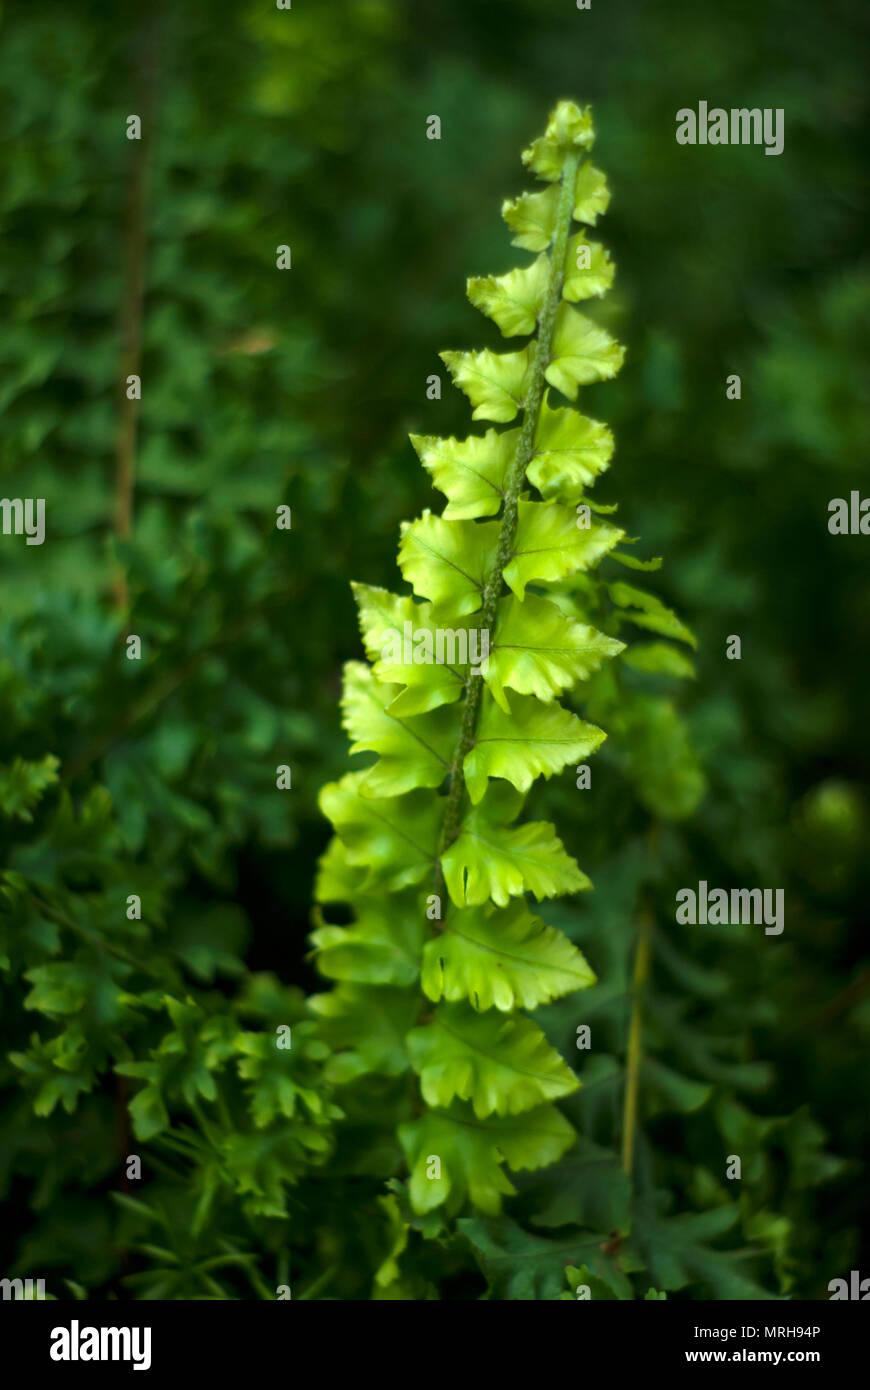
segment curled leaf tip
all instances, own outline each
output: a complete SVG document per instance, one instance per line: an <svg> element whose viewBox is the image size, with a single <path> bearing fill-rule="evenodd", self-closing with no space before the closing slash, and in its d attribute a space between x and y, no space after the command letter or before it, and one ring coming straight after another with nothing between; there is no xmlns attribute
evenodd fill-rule
<svg viewBox="0 0 870 1390"><path fill-rule="evenodd" d="M560 177L567 157L591 150L595 136L591 107L580 108L572 101L562 100L558 103L549 116L545 134L534 141L524 152L522 157L524 164L544 179L554 181Z"/></svg>

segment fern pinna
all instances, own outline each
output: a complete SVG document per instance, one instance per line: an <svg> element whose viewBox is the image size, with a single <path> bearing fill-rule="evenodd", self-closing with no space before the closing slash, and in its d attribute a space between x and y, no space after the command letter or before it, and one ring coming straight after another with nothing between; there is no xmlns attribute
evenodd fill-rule
<svg viewBox="0 0 870 1390"><path fill-rule="evenodd" d="M334 1054L328 1072L338 1084L366 1078L354 1104L361 1115L385 1104L408 1172L410 1204L419 1215L443 1206L450 1216L468 1202L490 1214L515 1190L505 1170L537 1169L557 1160L573 1144L574 1131L555 1104L581 1083L526 1011L595 982L587 962L565 935L540 920L530 902L587 889L588 880L548 822L517 819L534 779L561 773L594 753L606 734L562 706L558 699L622 650L623 643L582 621L575 590L589 595L593 569L625 536L585 494L610 461L614 442L609 428L569 407L581 386L615 376L625 349L573 305L607 291L615 270L605 248L585 236L610 200L605 177L587 158L595 136L590 111L562 101L522 160L546 186L503 205L517 247L537 254L530 264L501 276L470 279L468 297L506 336L529 338L514 352L444 352L442 358L480 420L510 426L463 438L412 437L419 458L448 504L403 527L398 563L413 595L354 585L368 664L352 661L345 670L343 713L353 753L377 756L322 791L321 806L336 830L319 868L316 899L322 905L313 939L320 971L337 985L312 1001Z"/></svg>

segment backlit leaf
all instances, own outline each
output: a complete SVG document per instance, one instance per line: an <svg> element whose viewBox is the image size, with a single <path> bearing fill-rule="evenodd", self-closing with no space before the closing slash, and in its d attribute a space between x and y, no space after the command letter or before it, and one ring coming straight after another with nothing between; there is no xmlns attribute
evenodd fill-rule
<svg viewBox="0 0 870 1390"><path fill-rule="evenodd" d="M361 785L366 774L352 773L324 787L320 795L320 808L332 822L346 849L348 862L353 866L367 870L364 885L380 884L394 891L420 882L432 868L440 831L441 815L437 797L427 791L414 791L405 796L377 799L364 796Z"/></svg>
<svg viewBox="0 0 870 1390"><path fill-rule="evenodd" d="M495 322L505 337L533 333L545 298L549 278L550 260L543 253L527 267L513 270L501 276L474 277L468 280L467 292L470 302Z"/></svg>
<svg viewBox="0 0 870 1390"><path fill-rule="evenodd" d="M486 1214L495 1216L501 1210L502 1197L512 1195L516 1191L503 1171L502 1162L515 1171L535 1169L556 1161L573 1144L574 1130L555 1107L547 1104L525 1113L521 1118L493 1116L480 1120L465 1106L455 1105L448 1111L434 1111L399 1127L399 1134L410 1172L410 1192L413 1208L422 1214L445 1203L452 1212L460 1209L467 1194L473 1205ZM437 1175L433 1170L432 1157L439 1159Z"/></svg>
<svg viewBox="0 0 870 1390"><path fill-rule="evenodd" d="M544 136L538 138L522 155L523 163L541 177L551 181L560 178L567 156L590 150L596 136L590 107L580 108L573 101L559 101L550 116Z"/></svg>
<svg viewBox="0 0 870 1390"><path fill-rule="evenodd" d="M446 882L452 901L459 906L478 906L490 900L501 906L527 891L539 899L580 891L590 887L589 881L566 851L550 823L533 821L512 827L494 817L490 808L491 794L479 806L469 810L463 819L459 836L442 855L441 860Z"/></svg>
<svg viewBox="0 0 870 1390"><path fill-rule="evenodd" d="M458 616L474 612L480 607L483 584L494 563L498 539L497 523L448 522L427 512L415 522L403 524L398 563L404 576L418 595L431 600Z"/></svg>
<svg viewBox="0 0 870 1390"><path fill-rule="evenodd" d="M516 1008L531 1010L564 994L594 985L596 979L578 949L561 932L542 923L520 902L514 902L504 909L491 906L449 912L443 932L427 943L423 955L422 988L430 1000L467 1001L483 1011L494 1007L504 1013Z"/></svg>
<svg viewBox="0 0 870 1390"><path fill-rule="evenodd" d="M518 696L511 701L511 711L508 715L492 700L485 700L475 743L464 760L464 773L472 802L476 804L483 798L489 778L504 778L521 792L526 792L539 775L549 776L566 766L592 754L605 739L604 732L555 704L545 705L531 697Z"/></svg>
<svg viewBox="0 0 870 1390"><path fill-rule="evenodd" d="M592 485L600 473L608 467L614 448L613 434L608 427L569 408L550 409L548 391L543 398L538 422L534 453L527 472L528 477L546 499L576 501L584 489Z"/></svg>
<svg viewBox="0 0 870 1390"><path fill-rule="evenodd" d="M470 1101L478 1119L493 1114L514 1115L577 1090L579 1082L556 1051L550 1047L539 1027L523 1016L503 1018L497 1012L479 1013L465 1004L441 1004L428 1024L412 1031L407 1040L410 1061L420 1077L422 1093L428 1105L447 1106L455 1099Z"/></svg>
<svg viewBox="0 0 870 1390"><path fill-rule="evenodd" d="M603 215L609 206L610 194L605 175L590 163L586 162L579 168L575 184L573 215L574 219L588 225L595 225L599 216Z"/></svg>
<svg viewBox="0 0 870 1390"><path fill-rule="evenodd" d="M506 711L509 707L504 695L504 687L548 702L579 681L586 679L606 661L624 650L624 644L591 627L573 620L551 601L528 594L522 602L511 595L500 602L494 641L484 671L484 677L495 699Z"/></svg>
<svg viewBox="0 0 870 1390"><path fill-rule="evenodd" d="M345 667L342 707L344 727L353 741L349 753L372 752L379 754L377 762L361 776L360 790L363 795L378 797L396 796L421 788L439 786L447 774L458 735L459 723L455 712L449 705L425 714L399 717L387 709L394 693L392 687L378 682L367 665L350 661Z"/></svg>
<svg viewBox="0 0 870 1390"><path fill-rule="evenodd" d="M440 354L448 369L454 382L468 397L474 407L472 418L502 423L511 421L525 402L531 358L527 347L517 352L500 354L487 350L477 352L445 351Z"/></svg>
<svg viewBox="0 0 870 1390"><path fill-rule="evenodd" d="M491 429L481 436L471 436L463 440L452 438L442 439L432 436L411 436L411 440L423 465L431 475L434 485L448 497L448 503L442 515L445 520L460 520L497 515L503 501L505 477L515 457L519 430L499 431Z"/></svg>
<svg viewBox="0 0 870 1390"><path fill-rule="evenodd" d="M603 296L612 285L615 273L615 267L606 249L599 243L591 242L582 234L578 234L569 241L566 259L566 270L563 287L563 299L573 303L589 298Z"/></svg>
<svg viewBox="0 0 870 1390"><path fill-rule="evenodd" d="M524 599L526 584L538 581L554 581L577 572L590 569L622 539L625 532L607 523L585 526L577 524L583 518L569 508L553 502L541 503L521 501L518 508L519 516L511 560L504 570L505 581L519 599Z"/></svg>
<svg viewBox="0 0 870 1390"><path fill-rule="evenodd" d="M552 348L552 359L545 373L547 381L571 400L576 399L578 386L609 379L616 375L623 363L626 350L602 328L564 303L558 310Z"/></svg>

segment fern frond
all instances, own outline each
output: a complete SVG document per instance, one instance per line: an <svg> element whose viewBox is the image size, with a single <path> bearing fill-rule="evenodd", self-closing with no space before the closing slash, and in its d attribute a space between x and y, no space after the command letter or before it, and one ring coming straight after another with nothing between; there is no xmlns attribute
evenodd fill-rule
<svg viewBox="0 0 870 1390"><path fill-rule="evenodd" d="M626 535L585 501L585 491L609 465L614 442L608 427L570 407L582 386L614 376L625 351L605 330L572 305L605 294L615 271L607 251L575 227L594 224L609 200L605 178L586 158L595 137L590 111L562 101L523 160L548 186L502 209L517 244L538 254L530 263L502 275L470 278L467 296L509 338L528 337L518 349L442 352L451 377L489 428L465 439L411 436L418 457L447 504L403 526L398 563L413 598L355 585L368 666L353 662L346 667L343 708L353 752L376 756L370 766L325 789L320 802L337 833L321 870L319 900L342 903L355 914L351 925L319 924L312 941L323 973L342 984L314 1002L335 1055L332 1079L349 1082L372 1072L415 1079L416 1099L396 1090L397 1133L410 1171L410 1205L420 1215L442 1205L453 1214L467 1201L491 1216L514 1189L500 1168L531 1169L554 1162L571 1146L573 1131L552 1103L576 1090L580 1081L533 1020L520 1013L596 983L588 963L562 932L537 918L525 900L580 892L590 884L549 823L516 820L534 780L555 775L596 751L606 734L561 705L560 699L625 649L621 641L586 622L572 604L571 585L596 582L593 571ZM667 620L620 586L627 617L662 630Z"/></svg>

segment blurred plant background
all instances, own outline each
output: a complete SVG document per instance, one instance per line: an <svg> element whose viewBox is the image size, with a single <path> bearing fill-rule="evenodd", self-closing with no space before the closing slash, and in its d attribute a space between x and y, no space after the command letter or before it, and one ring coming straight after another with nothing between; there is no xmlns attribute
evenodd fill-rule
<svg viewBox="0 0 870 1390"><path fill-rule="evenodd" d="M866 338L870 293L865 224L868 18L855 3L595 4L587 13L565 0L320 0L282 12L263 0L181 0L126 17L95 0L13 0L0 6L0 302L1 494L46 498L46 545L0 537L0 1034L0 1272L44 1277L58 1297L274 1297L278 1284L306 1297L572 1297L568 1265L606 1296L827 1296L827 1281L870 1266L861 1160L870 1143L866 1082L870 1005L866 675L859 657L870 641L866 537L828 534L828 500L869 488ZM546 1027L570 1057L576 1026L588 1021L607 1048L576 1056L585 1087L569 1108L584 1138L563 1164L524 1185L505 1217L440 1232L409 1222L392 1137L377 1132L376 1099L340 1086L304 1001L319 983L307 959L313 869L328 836L315 794L347 765L336 703L341 662L360 653L349 579L394 587L397 525L435 502L406 433L465 433L459 393L426 399L439 348L481 346L481 324L462 294L466 275L505 271L515 259L499 216L500 201L528 186L517 156L561 95L594 104L601 162L615 194L603 235L618 264L617 288L600 312L630 350L621 378L583 401L617 433L616 463L597 494L665 565L654 586L699 635L694 679L632 675L587 793L563 778L542 800L595 884L595 893L556 910L600 977L596 989L546 1010ZM786 933L674 926L674 892L697 883L785 889ZM785 149L677 146L674 113L697 104L785 109ZM634 1175L619 1162L637 924L652 932ZM118 386L128 371L142 374L137 424ZM286 1060L265 1039L283 1024L294 1030ZM724 1181L729 1153L743 1155L742 1183ZM143 116L144 140L126 140L128 114ZM126 634L142 638L142 661L126 660ZM729 635L742 637L742 661L725 660ZM292 767L292 791L275 790L280 764ZM742 399L726 399L728 374L741 375ZM274 527L280 505L292 507L292 531ZM425 139L429 114L442 119L441 141ZM280 244L292 247L292 270L275 267ZM126 1177L131 1153L143 1158L143 1179Z"/></svg>

